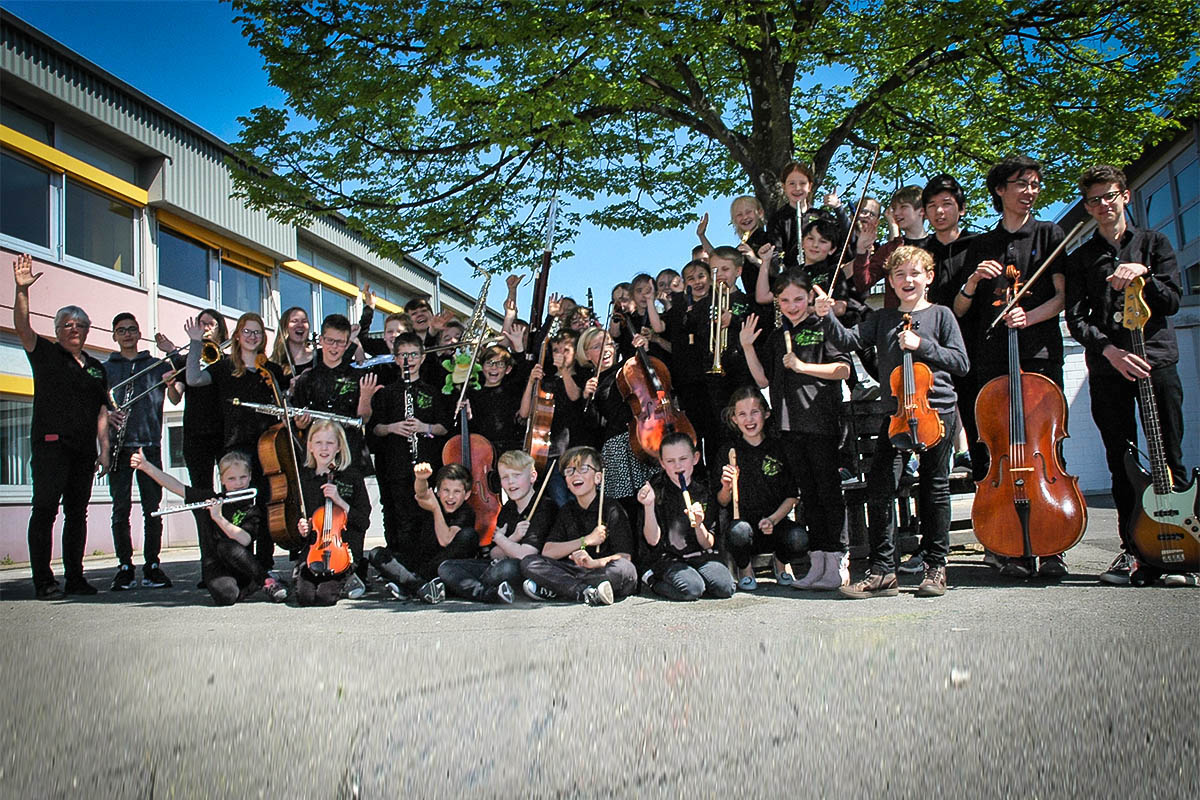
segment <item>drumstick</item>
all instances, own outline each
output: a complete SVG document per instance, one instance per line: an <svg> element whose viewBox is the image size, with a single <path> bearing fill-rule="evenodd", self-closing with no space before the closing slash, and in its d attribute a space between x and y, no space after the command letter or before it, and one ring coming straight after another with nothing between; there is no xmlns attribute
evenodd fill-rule
<svg viewBox="0 0 1200 800"><path fill-rule="evenodd" d="M539 489L525 519L530 521L536 511L539 502L551 478L554 467L557 461L557 456L550 464L546 472L546 476L541 487Z"/></svg>
<svg viewBox="0 0 1200 800"><path fill-rule="evenodd" d="M600 471L601 480L599 490L599 495L598 518L597 525L604 525L603 516L604 495L605 479L605 475L604 471Z"/></svg>

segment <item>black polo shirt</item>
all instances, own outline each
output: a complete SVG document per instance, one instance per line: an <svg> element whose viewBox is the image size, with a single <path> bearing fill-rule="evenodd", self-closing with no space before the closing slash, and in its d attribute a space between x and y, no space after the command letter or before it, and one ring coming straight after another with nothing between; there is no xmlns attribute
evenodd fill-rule
<svg viewBox="0 0 1200 800"><path fill-rule="evenodd" d="M738 435L734 441L728 442L717 451L716 466L712 474L719 477L724 466L730 462L729 453L731 449L735 451L740 474L738 485L740 519L747 521L756 527L760 520L774 513L787 498L797 498L797 485L788 465L788 457L782 440L777 438L766 438L757 446L750 444Z"/></svg>
<svg viewBox="0 0 1200 800"><path fill-rule="evenodd" d="M619 501L606 497L603 510L607 534L605 541L598 546L587 547L586 551L592 558L601 559L622 552L632 557L635 552L635 544L628 518ZM599 496L585 509L580 507L577 499L573 497L558 510L557 518L547 537L545 542L575 542L591 533L597 525Z"/></svg>
<svg viewBox="0 0 1200 800"><path fill-rule="evenodd" d="M254 500L223 503L220 512L223 518L242 529L254 540L260 535L264 522L263 507ZM223 531L217 527L206 509L200 514L196 515L199 524L198 535L207 546L201 549L209 554L213 553L212 547L219 542L227 541L239 544L225 535ZM185 487L184 504L189 504L211 500L218 495L212 489L199 487Z"/></svg>
<svg viewBox="0 0 1200 800"><path fill-rule="evenodd" d="M706 550L698 541L696 530L691 525L686 514L684 497L679 486L663 472L651 477L649 482L655 493L653 511L660 530L659 542L653 549L653 560L696 555ZM719 507L703 482L694 479L689 485L689 494L693 503L700 503L704 510L704 523L710 534L716 538ZM646 510L643 505L640 516L644 517Z"/></svg>
<svg viewBox="0 0 1200 800"><path fill-rule="evenodd" d="M107 377L102 363L85 352L81 353L83 364L57 342L37 335L34 350L26 353L31 367L34 385L31 439L34 444L57 442L72 449L90 453L96 452L97 422L101 410L109 405Z"/></svg>
<svg viewBox="0 0 1200 800"><path fill-rule="evenodd" d="M768 338L762 365L768 381L774 428L781 430L798 431L830 435L838 432L842 403L842 381L823 379L797 373L783 365L783 358L787 351L786 337L791 336L794 355L801 361L820 364L839 363L851 364L850 356L838 348L826 337L823 319L812 313L787 332L783 329L773 330Z"/></svg>
<svg viewBox="0 0 1200 800"><path fill-rule="evenodd" d="M557 515L557 508L554 502L544 495L537 507L524 536L519 543L531 546L540 552L555 522ZM515 500L508 500L500 509L496 524L496 531L504 530L505 536L511 537L516 525L524 519L528 510L518 511Z"/></svg>
<svg viewBox="0 0 1200 800"><path fill-rule="evenodd" d="M377 425L394 423L407 419L405 393L411 393L413 417L424 423L442 425L449 429L452 423L453 401L420 379L408 384L398 381L377 392L372 399L372 415L368 426L373 430ZM418 454L411 454L408 437L398 434L389 434L381 438L372 433L369 437L378 460L376 469L395 471L399 474L410 474L415 463L427 462L433 465L441 464L441 450L438 437L418 435Z"/></svg>

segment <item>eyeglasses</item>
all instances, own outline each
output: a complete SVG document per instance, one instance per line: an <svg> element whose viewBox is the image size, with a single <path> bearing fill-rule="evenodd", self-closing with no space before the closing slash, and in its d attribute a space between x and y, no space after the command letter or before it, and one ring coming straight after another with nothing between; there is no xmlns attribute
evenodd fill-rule
<svg viewBox="0 0 1200 800"><path fill-rule="evenodd" d="M328 347L346 347L349 343L349 339L332 338L323 334L321 337L321 342Z"/></svg>
<svg viewBox="0 0 1200 800"><path fill-rule="evenodd" d="M507 366L507 362L503 359L494 359L484 362L483 366L488 367L500 367Z"/></svg>
<svg viewBox="0 0 1200 800"><path fill-rule="evenodd" d="M1011 179L1005 182L1021 190L1027 189L1036 192L1040 191L1042 184L1038 181L1029 181L1022 179Z"/></svg>
<svg viewBox="0 0 1200 800"><path fill-rule="evenodd" d="M138 326L122 326L114 329L114 333L121 335L125 335L139 333L140 330Z"/></svg>
<svg viewBox="0 0 1200 800"><path fill-rule="evenodd" d="M1115 202L1118 197L1122 194L1120 191L1110 191L1103 194L1085 198L1084 203L1087 207L1094 208L1099 206L1103 203L1111 204Z"/></svg>
<svg viewBox="0 0 1200 800"><path fill-rule="evenodd" d="M77 322L68 322L58 326L58 329L65 330L77 330L86 331L90 329L90 324L88 324Z"/></svg>
<svg viewBox="0 0 1200 800"><path fill-rule="evenodd" d="M243 329L240 335L250 338L263 338L265 332L261 330L247 329Z"/></svg>
<svg viewBox="0 0 1200 800"><path fill-rule="evenodd" d="M591 472L597 471L596 467L589 464L584 464L577 467L573 466L564 467L562 471L565 477L571 477L576 474L585 475Z"/></svg>
<svg viewBox="0 0 1200 800"><path fill-rule="evenodd" d="M860 218L865 218L878 219L880 215L878 212L865 210L861 210L858 212Z"/></svg>

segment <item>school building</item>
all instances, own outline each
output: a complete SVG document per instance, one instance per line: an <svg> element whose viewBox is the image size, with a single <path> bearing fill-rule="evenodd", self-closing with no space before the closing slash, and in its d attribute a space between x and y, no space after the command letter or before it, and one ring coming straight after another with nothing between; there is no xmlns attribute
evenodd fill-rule
<svg viewBox="0 0 1200 800"><path fill-rule="evenodd" d="M87 349L102 362L115 347L109 326L115 313L134 312L147 339L142 346L157 354L151 336L161 330L177 344L184 344L183 321L207 306L220 309L232 321L246 311L260 312L271 331L280 308L305 307L316 330L325 314L344 313L356 322L362 307L358 288L368 282L378 299L373 327L381 331L384 317L416 296L464 317L473 309L477 294L442 281L438 271L409 256L398 262L382 258L338 219L322 219L306 226L283 225L231 196L233 184L227 160L234 153L226 143L17 18L0 9L0 402L0 559L26 560L26 533L31 501L29 432L33 383L26 355L13 331L11 266L18 253L30 253L42 278L30 289L32 325L39 334L54 339L53 318L59 306L81 305L93 320ZM113 551L107 478L96 481L88 523L88 553ZM167 407L163 438L164 466L184 480L181 430L182 407ZM165 517L164 546L194 542L195 530L190 513ZM136 505L132 521L136 549L140 547L141 519ZM502 318L489 309L489 322L497 328Z"/></svg>

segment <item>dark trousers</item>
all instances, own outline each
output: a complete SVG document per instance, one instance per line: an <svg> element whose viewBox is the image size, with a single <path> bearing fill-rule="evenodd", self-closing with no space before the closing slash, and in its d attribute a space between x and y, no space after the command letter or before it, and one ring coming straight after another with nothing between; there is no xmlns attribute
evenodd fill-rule
<svg viewBox="0 0 1200 800"><path fill-rule="evenodd" d="M735 582L727 567L719 559L705 560L672 560L663 567L656 568L651 588L654 593L669 600L680 601L696 601L703 597L726 599L732 596L735 590Z"/></svg>
<svg viewBox="0 0 1200 800"><path fill-rule="evenodd" d="M716 449L727 436L713 403L713 387L719 386L719 377L713 381L705 381L706 375L696 380L678 384L673 387L677 399L686 416L696 431L697 435L703 442L703 459L705 464L715 463Z"/></svg>
<svg viewBox="0 0 1200 800"><path fill-rule="evenodd" d="M183 454L185 466L188 473L190 486L201 489L214 489L213 469L222 452L220 431L205 437L188 434L185 430L185 440ZM197 530L202 530L209 513L207 509L198 509L192 512L197 526ZM210 543L205 541L205 537L198 537L198 544L201 554L202 564L206 549Z"/></svg>
<svg viewBox="0 0 1200 800"><path fill-rule="evenodd" d="M559 597L576 601L582 601L585 589L596 586L605 581L610 581L615 598L619 599L636 593L638 586L638 577L633 562L626 558L615 559L599 569L584 569L567 560L550 559L540 555L530 555L521 560L521 572L524 577L553 592Z"/></svg>
<svg viewBox="0 0 1200 800"><path fill-rule="evenodd" d="M808 536L803 526L786 518L775 526L769 536L757 528L757 522L753 523L745 520L736 520L732 522L725 540L725 546L739 569L745 569L756 554L771 552L782 563L792 563L808 548Z"/></svg>
<svg viewBox="0 0 1200 800"><path fill-rule="evenodd" d="M883 419L867 478L870 551L870 570L881 575L896 572L896 524L894 508L900 476L910 453L894 448L888 437L888 419ZM920 455L918 503L922 541L921 548L927 564L944 566L949 552L949 533L951 512L949 483L950 457L953 450L953 433L956 422L956 412L949 410L940 413L946 432L938 443Z"/></svg>
<svg viewBox="0 0 1200 800"><path fill-rule="evenodd" d="M1123 458L1131 443L1138 441L1136 406L1138 391L1136 382L1117 376L1098 375L1089 373L1089 390L1092 414L1101 436L1112 481L1112 495L1117 509L1120 538L1125 549L1130 550L1129 530L1137 501L1133 486L1126 475ZM1182 443L1184 424L1182 412L1183 392L1176 366L1172 364L1152 370L1150 379L1159 421L1165 459L1176 484L1180 485L1188 479L1182 460ZM1144 459L1143 466L1149 468Z"/></svg>
<svg viewBox="0 0 1200 800"><path fill-rule="evenodd" d="M462 528L447 545L431 553L421 553L410 548L399 553L384 547L375 547L367 556L370 563L386 580L393 582L406 591L414 592L429 580L438 576L441 565L447 560L473 560L479 551L479 535L474 529Z"/></svg>
<svg viewBox="0 0 1200 800"><path fill-rule="evenodd" d="M32 508L28 528L28 542L32 576L36 588L51 584L55 580L51 566L53 527L61 501L64 517L62 536L62 556L64 575L68 582L83 580L83 557L86 545L87 507L90 500L96 461L95 449L77 450L66 447L60 442L34 442L32 446L31 467L33 486Z"/></svg>
<svg viewBox="0 0 1200 800"><path fill-rule="evenodd" d="M295 590L298 604L302 606L335 606L340 596L344 582L349 573L325 577L319 577L310 572L306 566L301 566L296 575Z"/></svg>
<svg viewBox="0 0 1200 800"><path fill-rule="evenodd" d="M413 470L410 464L392 467L382 460L377 458L376 472L382 510L385 544L388 549L395 553L400 553L409 548L408 533L418 528L423 513L415 499Z"/></svg>
<svg viewBox="0 0 1200 800"><path fill-rule="evenodd" d="M808 530L809 547L814 551L827 552L843 552L849 549L849 536L845 503L839 471L839 454L840 434L819 434L785 431L783 435L791 471L796 480L803 511L803 521Z"/></svg>
<svg viewBox="0 0 1200 800"><path fill-rule="evenodd" d="M989 368L982 365L972 381L972 375L961 382L963 388L967 390L966 394L960 392L958 405L963 416L962 421L967 436L972 467L973 479L977 482L985 479L990 467L990 455L985 445L978 438L978 422L975 416L975 404L979 393L990 379L1008 375L1006 367L997 371L996 367ZM1062 363L1040 359L1027 359L1020 364L1021 371L1039 374L1049 378L1061 389L1064 380ZM947 427L947 436L953 439L953 427ZM955 382L956 389L960 386L960 382Z"/></svg>
<svg viewBox="0 0 1200 800"><path fill-rule="evenodd" d="M267 577L266 572L256 560L251 550L232 540L227 539L213 544L202 545L202 578L216 606L231 606L247 593L262 585Z"/></svg>
<svg viewBox="0 0 1200 800"><path fill-rule="evenodd" d="M117 557L122 564L131 564L133 559L130 516L132 508L132 486L135 475L129 465L130 457L137 448L122 448L117 455L112 470L109 475L109 490L112 501L112 527L114 546ZM137 470L136 479L140 494L144 533L143 554L146 565L158 562L161 546L163 524L161 517L150 516L152 512L158 509L162 496L162 488L146 473ZM141 447L147 461L160 468L162 464L160 447Z"/></svg>
<svg viewBox="0 0 1200 800"><path fill-rule="evenodd" d="M515 590L521 579L520 560L513 558L505 558L493 561L489 559L475 558L473 559L457 559L444 561L438 568L438 575L443 581L448 592L456 596L475 601L494 602L499 600L496 589L503 582L507 582Z"/></svg>

